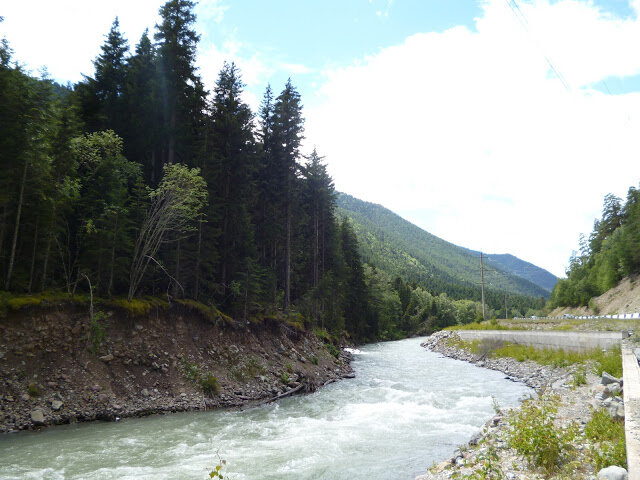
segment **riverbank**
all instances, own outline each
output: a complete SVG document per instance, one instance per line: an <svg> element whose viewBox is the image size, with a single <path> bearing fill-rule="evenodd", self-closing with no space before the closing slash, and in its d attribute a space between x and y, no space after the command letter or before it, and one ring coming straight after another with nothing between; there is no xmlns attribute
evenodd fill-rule
<svg viewBox="0 0 640 480"><path fill-rule="evenodd" d="M539 396L518 410L503 411L499 405L495 406L495 415L468 444L460 447L451 458L433 466L428 473L416 478L422 480L441 480L459 478L549 479L554 478L593 479L608 460L597 457L604 447L590 436L589 426L595 411L603 410L611 417L624 418L624 409L619 394L621 384L611 380L618 387L608 387L602 384L602 379L591 372L590 365L556 368L529 361L520 362L512 358L490 358L491 345L477 353L471 352L454 332L442 331L432 335L422 343L423 347L448 357L472 363L480 367L501 371L511 380L524 383L534 389ZM525 408L529 417L542 405L551 407L549 419L561 442L565 440L553 469L546 469L534 465L514 449L513 424L524 417L520 413ZM540 445L547 445L554 443L548 437Z"/></svg>
<svg viewBox="0 0 640 480"><path fill-rule="evenodd" d="M155 309L147 314L134 317L117 309L105 311L98 324L92 325L84 308L58 307L11 313L0 320L0 433L40 428L46 426L96 420L107 420L174 412L250 406L298 393L310 392L340 378L352 376L350 353L326 343L296 323L265 316L251 322L237 322L226 318L215 322L175 303L170 309Z"/></svg>

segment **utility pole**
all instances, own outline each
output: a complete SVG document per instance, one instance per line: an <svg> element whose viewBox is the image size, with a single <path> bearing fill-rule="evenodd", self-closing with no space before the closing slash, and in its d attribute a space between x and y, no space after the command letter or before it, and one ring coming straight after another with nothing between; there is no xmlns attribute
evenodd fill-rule
<svg viewBox="0 0 640 480"><path fill-rule="evenodd" d="M480 255L481 265L481 272L482 302L482 307L483 321L487 320L486 319L485 306L485 297L484 276L483 255L482 251Z"/></svg>
<svg viewBox="0 0 640 480"><path fill-rule="evenodd" d="M507 302L507 295L505 292L505 319L508 319L508 315Z"/></svg>

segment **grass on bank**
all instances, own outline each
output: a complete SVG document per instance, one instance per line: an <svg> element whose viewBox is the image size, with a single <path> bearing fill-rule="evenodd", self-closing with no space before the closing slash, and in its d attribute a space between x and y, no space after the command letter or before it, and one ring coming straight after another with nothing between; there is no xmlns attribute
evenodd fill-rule
<svg viewBox="0 0 640 480"><path fill-rule="evenodd" d="M537 349L531 346L527 346L498 341L481 341L475 340L471 342L464 341L458 338L449 338L446 343L451 346L469 351L477 355L483 355L489 358L513 358L521 362L530 360L543 365L557 367L565 367L571 365L584 365L590 362L593 366L593 373L599 376L605 371L616 377L622 377L622 364L620 347L618 346L603 352L600 348L582 352L567 351L560 349Z"/></svg>

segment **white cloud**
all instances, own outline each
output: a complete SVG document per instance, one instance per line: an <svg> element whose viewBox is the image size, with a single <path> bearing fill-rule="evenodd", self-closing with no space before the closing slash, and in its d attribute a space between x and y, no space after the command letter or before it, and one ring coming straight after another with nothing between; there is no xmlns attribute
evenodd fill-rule
<svg viewBox="0 0 640 480"><path fill-rule="evenodd" d="M441 33L418 34L352 66L329 71L314 107L307 110L307 138L327 159L338 188L361 198L386 205L431 232L457 244L494 253L510 252L561 275L580 232L589 233L594 217L600 213L603 196L610 191L624 197L627 188L640 180L637 164L640 150L636 132L640 131L640 94L607 96L586 87L611 75L630 75L640 72L640 60L634 46L640 44L640 21L617 19L588 4L572 0L519 2L526 19L526 30L502 0L489 0L476 24L477 32L460 26ZM566 80L569 90L551 73L545 57L549 57Z"/></svg>
<svg viewBox="0 0 640 480"><path fill-rule="evenodd" d="M81 73L93 75L93 60L97 56L114 19L118 15L121 29L133 49L146 27L151 31L158 20L158 9L164 2L160 0L113 0L106 2L91 2L76 0L62 0L58 1L4 2L1 14L6 18L0 26L0 36L6 36L15 52L15 59L21 62L26 62L29 69L36 70L45 64L53 78L74 82L82 79ZM25 28L27 17L29 27Z"/></svg>

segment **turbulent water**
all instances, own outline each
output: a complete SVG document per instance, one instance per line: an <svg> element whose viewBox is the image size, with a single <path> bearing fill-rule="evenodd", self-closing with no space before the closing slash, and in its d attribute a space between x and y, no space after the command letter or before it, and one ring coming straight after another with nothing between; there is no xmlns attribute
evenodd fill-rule
<svg viewBox="0 0 640 480"><path fill-rule="evenodd" d="M228 462L224 470L232 480L335 479L363 480L412 479L436 462L450 456L456 447L466 442L493 414L493 395L501 406L512 406L531 391L522 385L505 380L503 374L439 356L420 348L418 339L368 345L355 355L356 378L338 382L310 395L284 399L280 403L236 412L200 412L126 420L116 423L97 423L58 427L40 432L0 436L0 479L205 479L217 461L216 452Z"/></svg>

